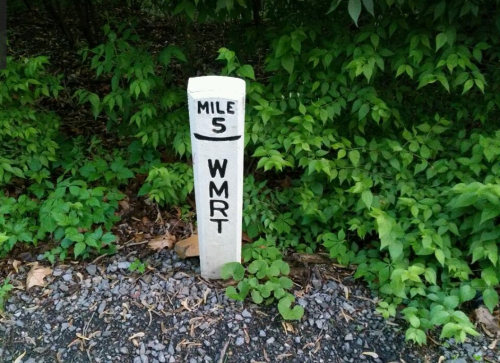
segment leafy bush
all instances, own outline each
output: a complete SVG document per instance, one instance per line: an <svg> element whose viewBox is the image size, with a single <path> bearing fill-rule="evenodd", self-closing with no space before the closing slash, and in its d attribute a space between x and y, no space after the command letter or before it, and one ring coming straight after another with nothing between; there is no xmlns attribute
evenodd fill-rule
<svg viewBox="0 0 500 363"><path fill-rule="evenodd" d="M48 63L47 57L26 58L18 61L8 56L6 69L0 71L0 187L10 182L13 177L22 178L28 178L39 183L49 176L49 163L55 160L57 144L54 140L57 133L59 122L58 117L52 112L42 111L38 105L45 99L57 97L62 88L59 83L60 77L51 76L45 72L44 65Z"/></svg>
<svg viewBox="0 0 500 363"><path fill-rule="evenodd" d="M262 77L253 82L253 71L239 72L244 66L234 52L222 47L219 59L226 63L222 74L246 77L248 97L246 131L247 151L258 159L257 167L268 173L273 180L291 176L284 187L275 186L261 199L266 207L259 207L259 192L248 189L246 202L245 226L252 235L264 233L274 237L278 246L311 251L322 245L341 263L358 265L356 277L363 278L385 298L378 310L386 316L395 315L399 306L410 325L406 338L425 344L427 331L435 327L443 327L441 337L455 337L459 342L475 332L466 315L456 309L479 295L491 311L498 305L498 201L500 137L495 121L500 103L495 91L500 83L499 74L491 62L498 59L498 37L492 33L494 17L485 22L483 15L499 9L495 3L476 5L467 1L409 2L350 0L346 2L317 2L308 9L291 5L281 23L277 15L286 11L278 6L269 16L275 23L264 33L267 52ZM300 19L328 11L324 20L305 25ZM280 219L287 223L280 231L266 228ZM262 190L265 182L261 182L254 190Z"/></svg>
<svg viewBox="0 0 500 363"><path fill-rule="evenodd" d="M4 257L14 246L17 242L26 243L31 243L36 246L38 241L44 239L45 233L39 227L37 220L39 208L38 203L27 195L22 195L17 198L9 197L5 197L4 192L0 192L0 256Z"/></svg>
<svg viewBox="0 0 500 363"><path fill-rule="evenodd" d="M122 135L133 135L140 139L144 145L150 145L155 148L160 145L176 152L181 156L190 154L189 130L185 123L188 118L187 114L185 89L177 86L173 83L173 70L172 63L176 62L187 63L184 53L177 46L169 45L157 54L153 54L148 51L146 46L131 29L122 24L118 26L116 32L107 25L104 30L107 37L107 42L91 50L86 49L82 51L84 60L91 56L91 68L96 70L96 76L108 76L111 82L110 92L101 98L98 94L83 90L78 91L77 95L81 103L90 103L95 117L102 113L106 115L108 120L107 125L109 130L114 129Z"/></svg>
<svg viewBox="0 0 500 363"><path fill-rule="evenodd" d="M184 163L172 163L166 167L162 166L158 167L154 166L150 169L148 177L139 192L139 196L148 194L150 199L155 201L161 205L178 205L182 204L193 190L194 186L193 171L192 167Z"/></svg>
<svg viewBox="0 0 500 363"><path fill-rule="evenodd" d="M81 205L88 214L94 212L80 192L56 195L57 186L46 180L51 161L61 169L60 184L70 177L88 183L108 183L114 187L127 184L134 172L150 174L141 192L159 203L181 204L193 188L189 164L159 162L158 150L171 162L174 152L181 159L191 155L184 80L195 61L184 54L202 54L193 42L193 22L224 22L225 40L217 58L222 67L221 74L242 77L247 81L246 152L250 163L244 189L244 230L256 241L243 249L247 267L232 265L224 276L240 279L238 290L227 291L238 300L250 294L257 300L274 297L286 317L300 317L289 311L293 296L281 292L277 274L267 274L285 247L312 253L323 247L340 263L357 265L356 277L363 279L384 298L377 310L387 318L400 312L409 323L406 338L423 344L430 329L441 328L441 338L454 337L458 342L475 333L463 310L464 304L481 296L490 311L498 307L499 264L500 130L495 122L499 117L500 97L498 1L480 3L466 0L412 1L374 0L323 0L271 3L258 13L246 0L209 2L177 1L155 3L155 9L180 18L186 43L164 46L157 51L126 25L105 28L107 43L83 52L97 76L110 82L109 92L97 94L84 89L77 93L80 102L91 105L95 117L105 114L109 132L115 132L122 140L137 139L126 152L88 158L77 140L58 146L71 152L54 161L53 123L40 123L54 115L35 108L43 97L56 96L60 86L43 72L43 58L0 71L2 112L8 113L0 127L0 183L11 183L14 177L29 177L33 182L29 190L45 205L64 206L63 220L50 219L61 242L61 255L73 245L82 257L97 247L86 244L87 234L95 233L103 223L79 216L89 228L75 234L59 221L72 223ZM4 198L0 212L2 251L7 252L17 240L36 244L42 237L36 227L39 214L30 197ZM103 199L95 207L111 217L116 199ZM36 123L37 138L29 127L19 130L23 122ZM96 187L75 185L90 193ZM246 24L252 17L259 28Z"/></svg>
<svg viewBox="0 0 500 363"><path fill-rule="evenodd" d="M118 207L118 201L122 199L124 195L112 190L108 190L104 187L89 188L84 181L68 179L58 184L42 204L40 208L40 224L41 230L52 234L55 241L61 245L44 255L52 262L58 254L62 261L66 258L69 248L73 247L74 257L88 257L91 251L99 253L113 253L117 250L113 244L116 238L111 232L104 233L102 229L110 230L114 223L120 219L114 215Z"/></svg>
<svg viewBox="0 0 500 363"><path fill-rule="evenodd" d="M89 188L84 181L68 179L56 184L46 181L43 190L49 194L39 201L30 193L23 194L17 198L7 197L0 192L0 255L5 256L18 242L36 245L41 241L50 239L58 245L44 255L53 263L57 255L63 261L67 256L71 247L75 258L87 258L91 252L104 253L112 253L116 250L113 243L116 239L114 235L108 231L119 218L114 215L118 207L117 201L125 196L114 190L101 187ZM41 185L35 184L30 189L39 191Z"/></svg>

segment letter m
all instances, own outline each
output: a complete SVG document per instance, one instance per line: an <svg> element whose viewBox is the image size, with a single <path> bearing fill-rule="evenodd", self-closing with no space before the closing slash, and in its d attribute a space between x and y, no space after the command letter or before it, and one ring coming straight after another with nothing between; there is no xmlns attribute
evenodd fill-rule
<svg viewBox="0 0 500 363"><path fill-rule="evenodd" d="M201 114L203 109L204 111L205 109L206 114L209 114L209 105L208 101L206 101L203 103L200 101L199 100L197 105L198 107L198 111L197 109L198 114Z"/></svg>

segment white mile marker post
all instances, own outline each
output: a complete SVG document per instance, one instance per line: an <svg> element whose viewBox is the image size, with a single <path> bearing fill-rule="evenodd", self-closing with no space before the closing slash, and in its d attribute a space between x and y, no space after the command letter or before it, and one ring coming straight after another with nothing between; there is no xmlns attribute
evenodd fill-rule
<svg viewBox="0 0 500 363"><path fill-rule="evenodd" d="M188 85L188 98L194 173L196 207L201 268L202 277L210 279L219 279L222 265L229 262L241 262L242 207L243 191L243 161L245 105L245 81L241 79L221 76L190 77Z"/></svg>

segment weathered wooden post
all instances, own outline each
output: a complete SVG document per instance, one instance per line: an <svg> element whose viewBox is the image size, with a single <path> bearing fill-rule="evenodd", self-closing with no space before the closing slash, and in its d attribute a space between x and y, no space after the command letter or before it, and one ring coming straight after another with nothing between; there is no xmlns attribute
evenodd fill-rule
<svg viewBox="0 0 500 363"><path fill-rule="evenodd" d="M244 130L245 108L245 83L242 79L218 76L189 78L188 95L194 174L201 270L201 275L206 278L219 279L221 267L228 262L241 262L241 254L243 171Z"/></svg>

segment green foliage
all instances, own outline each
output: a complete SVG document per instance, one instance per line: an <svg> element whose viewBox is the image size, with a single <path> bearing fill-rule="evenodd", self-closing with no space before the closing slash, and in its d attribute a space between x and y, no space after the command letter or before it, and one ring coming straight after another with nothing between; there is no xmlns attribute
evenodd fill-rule
<svg viewBox="0 0 500 363"><path fill-rule="evenodd" d="M84 181L68 179L55 185L47 180L43 186L48 195L40 201L30 194L23 194L17 198L7 197L0 192L0 255L5 256L18 242L36 245L50 237L58 246L44 254L53 263L57 254L62 261L68 256L68 252L72 248L74 257L86 258L92 253L113 253L115 249L114 242L116 238L112 233L103 231L109 230L118 219L114 214L118 207L117 201L124 197L121 193L103 187L89 188ZM40 185L36 184L30 190L40 191Z"/></svg>
<svg viewBox="0 0 500 363"><path fill-rule="evenodd" d="M302 312L287 289L286 270L274 265L285 247L312 253L322 247L341 264L358 266L355 276L366 281L383 299L377 309L384 317L394 317L399 307L408 323L407 339L423 344L429 331L439 327L442 339L452 337L459 341L477 333L461 310L465 303L481 295L490 311L498 307L499 268L500 132L497 122L500 108L500 71L499 3L466 1L320 0L284 3L266 7L257 15L248 0L210 2L179 0L148 5L183 24L184 45L179 39L157 49L138 37L131 24L105 27L106 44L81 52L99 78L110 84L109 90L98 94L85 89L77 92L78 100L92 108L94 116L107 121L108 131L123 140L137 139L128 149L112 153L98 152L100 139L53 143L57 126L53 114L38 107L41 100L56 96L60 85L43 71L44 58L14 63L0 73L0 142L0 183L12 185L15 178L29 178L30 185L22 196L0 195L0 244L3 255L18 241L36 244L50 232L40 226L39 204L64 209L60 220L44 215L56 227L61 256L72 248L75 255L85 256L98 248L86 244L86 234L108 229L104 222L91 220L83 215L94 212L80 193L55 196L59 183L84 181L88 192L105 184L111 193L128 184L134 174L149 174L140 192L159 204L182 204L193 189L191 166L180 163L164 164L158 160L190 157L190 144L184 80L197 71L241 77L247 81L246 125L245 140L249 175L245 178L243 228L255 242L244 245L243 254L247 268L236 264L225 268L225 276L240 281L227 294L242 301L249 295L257 302L279 300L278 307L284 318L299 318ZM194 42L192 23L224 23L224 45L216 56L221 72L208 60L197 60L209 47ZM111 216L117 199L98 199L100 213ZM73 218L81 203L84 213L78 216L88 227L79 231ZM259 27L249 26L248 21L260 19ZM79 232L67 234L66 229L73 227Z"/></svg>
<svg viewBox="0 0 500 363"><path fill-rule="evenodd" d="M263 174L258 183L252 179L245 184L244 226L251 237L265 236L276 240L276 246L314 252L321 245L340 263L358 265L356 277L365 279L385 299L378 309L385 317L394 316L398 305L408 305L404 315L409 324L406 338L421 344L426 342L426 333L435 327L442 327L442 338L454 337L458 342L475 333L469 321L458 309L480 293L490 311L498 307L498 239L500 166L500 134L496 123L500 101L495 90L500 84L500 75L490 60L498 59L500 38L492 32L500 18L496 15L485 22L483 14L498 11L498 4L493 2L479 6L466 1L414 2L334 0L305 9L299 5L288 7L282 21L277 17L286 10L277 8L269 17L274 23L267 30L264 48L268 47L263 71L257 81L247 78L246 148ZM219 58L225 65L222 74L238 76L245 55L235 50L221 47ZM305 23L300 20L323 11L328 12L324 22ZM440 309L446 312L447 319L429 318ZM288 178L285 186L276 185L275 181ZM256 249L249 245L246 260ZM279 231L275 227L277 220L284 221ZM274 180L271 188L265 179Z"/></svg>
<svg viewBox="0 0 500 363"><path fill-rule="evenodd" d="M293 282L287 276L290 271L289 265L280 259L276 259L270 263L263 259L256 259L246 268L239 263L235 262L225 264L221 271L221 276L224 280L231 278L239 282L236 287L230 286L226 288L226 295L230 298L235 300L242 301L250 294L252 301L257 304L263 303L268 304L278 301L278 309L280 313L285 320L300 320L304 313L304 309L298 305L291 307L295 300L294 296L288 292L293 286ZM245 278L245 272L249 274Z"/></svg>
<svg viewBox="0 0 500 363"><path fill-rule="evenodd" d="M9 283L9 278L6 278L0 287L0 311L3 311L5 302L7 299L10 291L12 290L13 286L13 285Z"/></svg>
<svg viewBox="0 0 500 363"><path fill-rule="evenodd" d="M267 239L259 238L257 241L243 245L242 251L243 259L246 263L252 260L261 260L274 261L281 257L281 250L276 245L276 239L271 236L267 236Z"/></svg>
<svg viewBox="0 0 500 363"><path fill-rule="evenodd" d="M38 203L30 198L26 195L22 195L17 198L10 197L6 197L3 191L0 191L0 256L4 257L14 246L17 242L26 243L32 243L36 245L38 241L45 237L44 232L39 230L39 224L37 223L39 207Z"/></svg>
<svg viewBox="0 0 500 363"><path fill-rule="evenodd" d="M136 259L130 264L129 269L132 272L138 272L142 274L144 273L147 267L147 262L142 262L141 260L137 259Z"/></svg>
<svg viewBox="0 0 500 363"><path fill-rule="evenodd" d="M14 178L25 178L39 183L50 176L48 170L50 162L54 161L57 145L54 140L59 124L58 118L55 113L40 110L39 104L43 101L50 98L56 98L62 88L59 83L60 78L49 75L45 72L44 65L48 63L47 57L27 58L17 61L8 56L7 62L8 68L0 71L0 186L4 186Z"/></svg>
<svg viewBox="0 0 500 363"><path fill-rule="evenodd" d="M184 202L189 194L193 191L194 186L193 173L192 167L184 163L173 163L166 166L152 167L146 180L139 192L139 196L148 195L149 199L153 200L161 205L178 205Z"/></svg>
<svg viewBox="0 0 500 363"><path fill-rule="evenodd" d="M57 185L40 207L40 231L52 234L55 241L60 242L60 246L46 253L45 257L54 263L55 255L59 255L61 260L65 259L69 249L73 248L74 257L87 258L91 252L101 253L115 253L115 247L113 243L117 238L110 232L104 233L103 229L110 230L114 223L120 219L114 215L118 207L118 201L124 197L122 193L102 187L89 188L84 181L67 179Z"/></svg>
<svg viewBox="0 0 500 363"><path fill-rule="evenodd" d="M143 145L149 145L155 148L161 146L174 151L180 156L190 155L189 128L185 125L188 119L187 112L185 90L173 84L174 64L187 62L185 55L178 46L168 45L158 53L153 55L148 49L147 45L140 40L133 29L121 24L114 30L108 25L104 26L107 42L93 49L86 49L81 52L84 59L91 58L91 68L95 70L97 77L110 77L110 92L102 96L85 90L79 90L76 95L81 103L90 103L95 118L100 114L106 115L108 129L125 136L131 135L140 139Z"/></svg>

